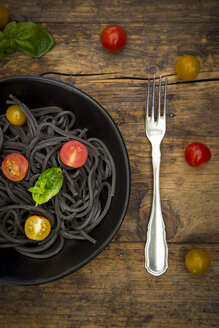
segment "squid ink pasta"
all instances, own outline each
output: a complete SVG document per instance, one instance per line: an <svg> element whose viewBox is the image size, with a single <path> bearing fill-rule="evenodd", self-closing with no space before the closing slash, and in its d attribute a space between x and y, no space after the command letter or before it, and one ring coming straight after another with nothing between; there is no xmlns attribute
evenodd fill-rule
<svg viewBox="0 0 219 328"><path fill-rule="evenodd" d="M116 177L115 166L112 156L104 143L96 137L87 137L87 128L75 128L76 118L73 112L56 106L50 106L30 109L15 96L11 95L7 101L8 105L17 104L26 116L27 120L25 124L21 126L11 124L3 113L0 117L0 158L2 162L7 155L13 153L18 153L26 157L29 165L27 173L24 179L20 181L10 181L0 169L0 248L13 248L21 254L34 258L48 258L60 252L64 245L66 240L87 240L95 244L96 240L89 234L104 218L110 206L115 189L115 181ZM36 206L29 188L33 187L40 175L48 169L53 167L61 169L63 176L63 183L60 191L46 203ZM60 150L64 144L72 139L84 144L88 151L88 158L83 166L76 168L68 167L60 160ZM24 227L26 219L32 215L39 215L44 217L50 222L51 230L47 237L42 240L31 240L26 236Z"/></svg>

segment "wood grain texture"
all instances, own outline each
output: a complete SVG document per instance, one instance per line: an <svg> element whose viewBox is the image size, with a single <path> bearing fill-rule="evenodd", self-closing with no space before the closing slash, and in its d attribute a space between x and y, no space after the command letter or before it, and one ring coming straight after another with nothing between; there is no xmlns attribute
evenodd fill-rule
<svg viewBox="0 0 219 328"><path fill-rule="evenodd" d="M199 23L205 21L210 21L213 23L218 21L217 11L218 5L216 1L207 1L209 2L195 0L191 3L189 0L185 0L178 4L173 0L169 0L168 3L163 0L151 1L145 1L143 5L141 0L124 0L120 1L116 0L104 0L106 1L90 0L85 1L77 0L73 1L69 0L61 1L63 0L57 0L54 5L54 0L47 0L46 2L37 0L32 0L31 2L25 1L22 4L22 10L18 10L18 5L12 0L7 0L6 6L10 8L11 20L15 19L24 20L29 20L41 22L50 22L61 23L65 22L72 23L77 23L107 22L111 24L114 24L119 21L125 22L129 25L131 20L137 24L138 23L149 21L151 23L161 22L167 24L167 23L182 22L194 22Z"/></svg>
<svg viewBox="0 0 219 328"><path fill-rule="evenodd" d="M215 66L218 62L218 40L213 39L211 35L219 35L218 25L213 24L210 22L200 24L194 23L189 24L187 23L177 22L170 24L164 30L162 22L152 26L149 22L137 24L130 22L130 25L123 27L127 30L128 38L127 45L121 52L112 54L103 48L100 43L100 34L106 24L89 23L69 24L66 23L60 24L52 23L41 24L53 35L56 41L56 45L50 52L40 59L34 60L26 55L18 52L14 55L9 55L2 60L2 67L1 74L24 74L28 71L29 73L38 75L46 71L54 71L76 74L95 74L110 73L112 77L136 77L145 78L156 75L175 75L175 61L184 54L189 53L198 57L202 67L202 71L199 76L200 79L218 78L218 73ZM182 35L187 35L182 43ZM174 76L173 81L180 80Z"/></svg>
<svg viewBox="0 0 219 328"><path fill-rule="evenodd" d="M215 291L218 287L218 256L217 247L213 245L206 245L205 249L211 254L212 265L208 274L202 277L195 277L188 273L184 266L184 257L186 253L193 245L189 244L169 244L169 251L170 258L168 273L156 279L148 274L144 268L144 243L127 243L112 242L106 250L93 261L79 271L61 280L44 285L32 287L18 287L1 285L1 299L0 318L1 328L18 328L29 327L33 328L80 327L88 328L93 327L134 327L138 328L145 327L171 327L175 328L188 326L192 328L217 327L218 313L218 298Z"/></svg>
<svg viewBox="0 0 219 328"><path fill-rule="evenodd" d="M175 61L186 52L198 57L201 63L202 71L199 78L219 78L217 68L219 62L218 55L219 45L218 38L219 33L218 18L218 6L217 1L193 1L192 6L190 0L183 1L176 5L174 0L169 0L167 4L164 0L156 1L129 0L123 1L100 1L96 0L78 1L65 0L61 1L45 1L23 1L19 11L17 2L10 0L6 2L11 14L11 20L17 20L21 21L28 20L41 23L54 37L57 44L50 53L38 60L34 60L18 52L16 56L11 55L1 61L1 75L16 74L38 74L48 71L55 70L75 74L96 74L109 73L115 75L133 77L144 77L156 75L175 75ZM126 29L128 37L127 45L121 52L113 54L107 52L100 44L100 33L107 24L120 24Z"/></svg>
<svg viewBox="0 0 219 328"><path fill-rule="evenodd" d="M218 126L219 116L218 106L219 100L219 5L218 1L188 0L179 1L171 0L144 1L140 0L75 0L32 0L8 0L6 4L10 13L10 20L30 21L42 24L55 38L56 46L41 59L33 59L19 52L5 57L0 63L0 77L21 74L44 75L69 83L89 94L105 108L117 124L127 146L131 169L131 194L127 214L119 231L108 247L90 263L78 271L58 281L44 285L31 287L12 286L0 283L0 328L159 328L207 328L218 327L219 315L218 289L219 285L219 227L218 223L219 209L218 195L219 187L219 130ZM147 79L155 75L168 76L167 129L162 145L161 184L161 201L166 225L169 253L169 268L165 274L156 278L148 274L144 268L144 248L152 198L152 181L151 150L149 142L145 136L144 119ZM128 37L127 44L121 52L113 54L104 50L99 41L102 29L109 24L120 24L126 29ZM210 271L202 277L196 277L187 272L184 263L185 253L194 246L208 250L212 261ZM195 141L203 142L211 148L212 158L208 164L196 169L189 167L184 160L184 151L187 145ZM185 53L197 56L201 64L201 72L193 82L183 82L175 75L175 61ZM50 74L48 72L66 73L66 76Z"/></svg>

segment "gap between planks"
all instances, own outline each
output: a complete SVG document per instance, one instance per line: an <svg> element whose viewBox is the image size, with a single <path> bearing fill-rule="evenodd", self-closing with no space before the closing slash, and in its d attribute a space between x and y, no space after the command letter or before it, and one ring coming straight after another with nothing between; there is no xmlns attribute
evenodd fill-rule
<svg viewBox="0 0 219 328"><path fill-rule="evenodd" d="M81 77L100 76L104 76L104 78L107 75L119 74L115 72L107 73L91 73L81 74L65 73L52 71L48 71L48 72L41 73L40 76L51 75L65 76L72 77ZM215 82L219 81L219 77L217 78L201 79L197 80L187 81L183 81L169 82L168 85L185 84L190 84L208 82ZM147 81L148 79L148 77L142 78L144 77L142 77L120 76L118 77L110 77L106 79L109 80L132 80ZM166 75L162 77L177 77L175 76L177 75L173 74ZM158 77L156 77L156 80L160 78Z"/></svg>

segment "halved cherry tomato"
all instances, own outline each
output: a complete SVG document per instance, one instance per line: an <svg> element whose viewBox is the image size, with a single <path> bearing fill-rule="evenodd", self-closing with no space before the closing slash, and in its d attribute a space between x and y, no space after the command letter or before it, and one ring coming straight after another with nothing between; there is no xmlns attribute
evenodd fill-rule
<svg viewBox="0 0 219 328"><path fill-rule="evenodd" d="M197 248L196 248L189 250L185 258L185 263L188 270L192 273L196 275L202 275L206 273L209 270L211 261L210 262L210 258L208 254L205 250Z"/></svg>
<svg viewBox="0 0 219 328"><path fill-rule="evenodd" d="M176 72L180 79L184 80L185 81L190 81L196 78L200 71L200 64L198 60L195 56L189 55L185 55L183 56L177 60L176 65Z"/></svg>
<svg viewBox="0 0 219 328"><path fill-rule="evenodd" d="M0 29L4 28L5 26L8 22L9 16L8 10L1 2L0 4Z"/></svg>
<svg viewBox="0 0 219 328"><path fill-rule="evenodd" d="M4 174L9 180L14 181L19 181L25 178L28 168L28 160L22 155L18 153L11 153L6 156L3 161L1 167Z"/></svg>
<svg viewBox="0 0 219 328"><path fill-rule="evenodd" d="M77 168L82 166L86 163L88 156L88 151L86 146L82 143L76 140L72 140L67 142L62 146L60 153L60 158L63 163L64 164L70 167Z"/></svg>
<svg viewBox="0 0 219 328"><path fill-rule="evenodd" d="M198 142L194 142L187 146L187 147L185 151L185 158L187 162L190 166L196 167L208 162L211 158L211 153L208 147L202 143Z"/></svg>
<svg viewBox="0 0 219 328"><path fill-rule="evenodd" d="M27 237L32 240L42 240L48 236L51 230L51 225L49 220L44 217L35 215L33 216L31 216L26 220L24 229Z"/></svg>
<svg viewBox="0 0 219 328"><path fill-rule="evenodd" d="M127 36L125 31L121 26L115 25L110 25L112 26L108 26L102 31L101 36L101 42L103 46L104 47L108 50L112 52L118 51L122 49L125 45L126 44Z"/></svg>
<svg viewBox="0 0 219 328"><path fill-rule="evenodd" d="M23 112L19 106L20 105L13 105L9 107L8 108L6 111L6 117L11 124L16 125L22 125L26 123L27 118L25 114Z"/></svg>

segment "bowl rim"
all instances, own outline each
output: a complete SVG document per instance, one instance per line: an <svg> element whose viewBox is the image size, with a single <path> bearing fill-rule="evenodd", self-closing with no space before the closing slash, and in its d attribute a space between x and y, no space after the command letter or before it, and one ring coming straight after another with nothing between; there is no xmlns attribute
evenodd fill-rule
<svg viewBox="0 0 219 328"><path fill-rule="evenodd" d="M39 279L35 281L22 281L8 280L0 278L0 282L16 285L25 286L40 285L55 281L63 278L78 270L90 262L101 253L112 240L116 234L119 230L125 218L128 208L130 196L131 182L131 174L130 163L127 149L122 135L111 115L106 111L104 107L93 98L85 92L78 88L68 83L48 77L43 76L29 75L11 75L6 77L0 78L0 84L8 82L15 80L19 80L26 79L38 81L59 86L69 91L72 91L83 97L94 105L97 106L104 116L109 120L110 120L115 129L115 131L120 142L122 149L123 156L125 157L125 171L126 175L127 187L125 198L125 201L123 206L123 210L115 227L106 240L89 256L78 264L60 273L48 278L44 279Z"/></svg>

